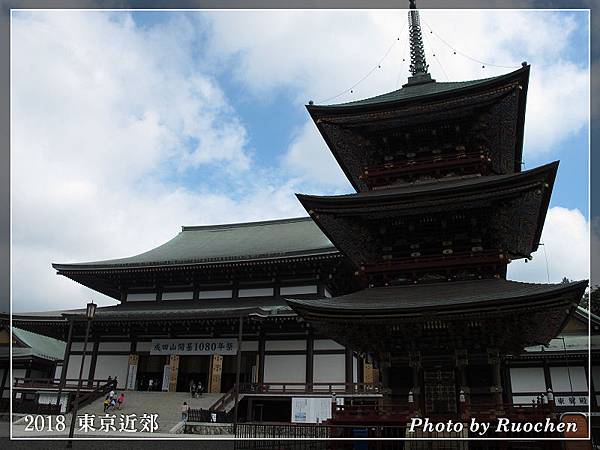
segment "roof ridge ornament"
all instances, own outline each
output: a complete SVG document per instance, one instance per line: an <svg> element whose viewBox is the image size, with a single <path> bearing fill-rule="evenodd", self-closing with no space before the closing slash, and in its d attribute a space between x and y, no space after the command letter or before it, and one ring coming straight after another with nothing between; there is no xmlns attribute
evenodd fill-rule
<svg viewBox="0 0 600 450"><path fill-rule="evenodd" d="M431 76L428 72L429 65L427 65L420 23L419 13L416 6L416 0L409 0L409 10L408 14L409 30L410 52L410 64L409 69L412 75L405 86L435 81L431 79Z"/></svg>

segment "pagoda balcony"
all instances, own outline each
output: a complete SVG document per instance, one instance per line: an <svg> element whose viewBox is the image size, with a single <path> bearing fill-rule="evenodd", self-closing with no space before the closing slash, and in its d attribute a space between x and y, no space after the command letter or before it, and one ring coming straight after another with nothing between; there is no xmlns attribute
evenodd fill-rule
<svg viewBox="0 0 600 450"><path fill-rule="evenodd" d="M476 252L463 252L444 255L409 257L400 258L383 262L364 264L360 266L361 273L370 274L389 272L405 272L429 270L442 269L455 269L459 268L504 265L508 264L508 259L503 252L496 250Z"/></svg>
<svg viewBox="0 0 600 450"><path fill-rule="evenodd" d="M435 173L445 172L455 169L460 169L463 173L487 175L490 171L491 158L482 152L473 152L469 153L464 153L445 155L437 155L410 159L399 162L392 162L381 165L366 167L359 178L367 183L370 187L375 188L384 186L400 178Z"/></svg>

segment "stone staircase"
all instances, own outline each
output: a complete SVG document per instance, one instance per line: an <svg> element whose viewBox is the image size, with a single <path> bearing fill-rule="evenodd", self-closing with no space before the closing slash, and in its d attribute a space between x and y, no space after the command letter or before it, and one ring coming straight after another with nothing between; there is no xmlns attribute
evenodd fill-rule
<svg viewBox="0 0 600 450"><path fill-rule="evenodd" d="M224 394L216 393L204 393L200 398L191 398L190 393L180 392L147 392L125 391L125 403L121 410L109 410L108 414L131 414L136 414L138 417L146 413L155 413L159 414L159 433L168 433L181 419L181 407L184 401L189 405L191 409L207 409L220 398ZM101 398L80 409L77 415L91 414L95 414L97 417L103 415L103 404L104 398Z"/></svg>

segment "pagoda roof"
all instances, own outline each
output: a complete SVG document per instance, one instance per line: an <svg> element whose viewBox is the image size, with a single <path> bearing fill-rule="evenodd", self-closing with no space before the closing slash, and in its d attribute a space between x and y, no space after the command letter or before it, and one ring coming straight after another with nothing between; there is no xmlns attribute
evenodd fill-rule
<svg viewBox="0 0 600 450"><path fill-rule="evenodd" d="M567 292L573 292L574 300L579 301L588 284L588 280L557 284L539 284L511 281L503 279L483 279L481 280L448 282L369 288L350 294L333 298L307 299L286 299L289 305L297 311L308 311L324 315L332 314L342 316L356 315L362 316L386 316L391 313L408 314L434 311L439 312L460 309L476 309L526 306L537 299L553 298Z"/></svg>
<svg viewBox="0 0 600 450"><path fill-rule="evenodd" d="M313 206L339 205L339 206L363 203L370 204L377 200L396 199L412 199L418 197L434 197L438 199L442 196L448 196L470 191L482 192L486 189L521 183L545 174L551 176L550 181L553 181L560 162L554 162L532 169L518 173L501 175L479 176L469 176L450 180L438 179L431 181L397 185L387 188L348 194L329 196L322 196L302 194L297 194L297 196L308 211Z"/></svg>
<svg viewBox="0 0 600 450"><path fill-rule="evenodd" d="M482 108L493 112L495 119L487 131L494 154L493 163L497 173L520 172L521 165L526 103L530 66L526 65L510 73L485 79L456 82L437 82L433 80L422 83L408 83L398 90L366 99L346 103L329 105L306 105L307 109L329 148L348 179L357 191L369 190L368 184L360 177L364 168L370 165L370 155L379 151L378 144L371 138L371 134L389 133L402 128L409 129L431 123L444 123L455 118L470 117Z"/></svg>
<svg viewBox="0 0 600 450"><path fill-rule="evenodd" d="M132 257L91 262L73 263L54 263L53 267L60 272L65 271L78 271L129 268L142 268L214 263L223 263L337 254L337 250L310 217L266 221L204 226L183 226L181 232L168 242L148 251Z"/></svg>
<svg viewBox="0 0 600 450"><path fill-rule="evenodd" d="M535 251L538 246L558 166L558 161L526 171L512 174L465 178L455 180L401 185L394 187L345 195L327 196L297 195L304 207L338 248L358 265L368 261L371 252L367 237L373 236L373 230L369 231L367 221L374 221L388 217L398 217L441 212L482 206L503 199L524 199L516 212L510 203L497 210L503 212L504 221L512 221L513 217L527 213L531 216L525 229L519 221L514 233L498 235L498 239L502 240L504 249L514 255L526 256ZM359 227L362 231L362 239L349 239L350 233L356 234ZM539 195L529 195L539 190ZM359 222L358 217L368 219Z"/></svg>
<svg viewBox="0 0 600 450"><path fill-rule="evenodd" d="M498 76L466 81L442 82L438 82L433 79L427 82L415 84L406 84L400 89L383 94L368 98L344 103L327 105L306 105L309 111L339 112L366 109L374 107L385 107L394 104L417 100L421 101L433 97L444 97L449 95L454 96L468 93L476 89L492 87L514 79L522 79L524 82L524 89L526 89L530 68L529 64L512 72Z"/></svg>
<svg viewBox="0 0 600 450"><path fill-rule="evenodd" d="M527 347L547 344L563 330L575 311L588 284L587 280L561 284L546 285L508 281L500 278L371 288L356 293L333 298L323 298L315 300L286 299L295 312L317 330L342 344L363 352L395 352L418 351L428 353L452 352L457 348L475 349L496 348L503 352L519 354Z"/></svg>

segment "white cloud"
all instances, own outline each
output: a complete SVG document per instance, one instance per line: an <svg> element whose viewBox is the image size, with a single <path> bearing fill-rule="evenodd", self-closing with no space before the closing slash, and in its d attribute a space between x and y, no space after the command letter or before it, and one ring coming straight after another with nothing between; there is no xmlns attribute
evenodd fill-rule
<svg viewBox="0 0 600 450"><path fill-rule="evenodd" d="M307 121L296 134L288 150L283 159L284 166L292 173L313 184L323 185L340 189L345 188L346 192L351 191L352 187L325 142L315 125L312 121Z"/></svg>
<svg viewBox="0 0 600 450"><path fill-rule="evenodd" d="M589 260L590 254L589 223L580 211L576 209L568 209L560 207L552 207L548 211L542 235L541 241L544 245L539 247L538 251L533 254L533 259L527 263L522 260L513 261L508 267L507 278L522 281L541 283L549 282L554 283L559 282L565 277L571 280L578 280L589 279Z"/></svg>
<svg viewBox="0 0 600 450"><path fill-rule="evenodd" d="M147 250L173 237L182 224L204 224L301 214L301 208L293 202L292 188L264 185L245 173L252 163L245 129L215 80L199 71L189 70L197 65L191 47L194 30L187 21L177 19L160 26L143 29L135 26L128 14L57 12L18 13L13 19L12 66L13 90L12 94L13 306L16 311L77 307L91 296L104 303L111 301L64 278L56 276L50 263L94 260L126 256ZM234 171L238 178L248 178L243 195L235 198L231 192L219 193L205 180L199 177L195 193L179 187L183 182L177 178L189 169L228 174Z"/></svg>

